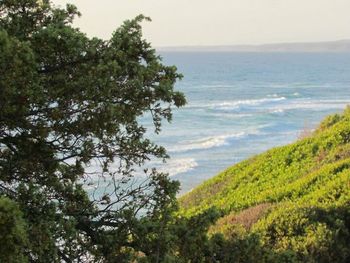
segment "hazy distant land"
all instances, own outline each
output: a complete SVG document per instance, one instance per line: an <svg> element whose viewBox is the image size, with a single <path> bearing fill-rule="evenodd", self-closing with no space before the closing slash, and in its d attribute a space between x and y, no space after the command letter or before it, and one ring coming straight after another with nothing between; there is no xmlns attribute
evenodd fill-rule
<svg viewBox="0 0 350 263"><path fill-rule="evenodd" d="M348 40L344 40L324 42L295 43L264 44L262 45L238 45L216 46L188 46L166 47L161 47L157 48L158 51L197 52L350 52L350 39Z"/></svg>

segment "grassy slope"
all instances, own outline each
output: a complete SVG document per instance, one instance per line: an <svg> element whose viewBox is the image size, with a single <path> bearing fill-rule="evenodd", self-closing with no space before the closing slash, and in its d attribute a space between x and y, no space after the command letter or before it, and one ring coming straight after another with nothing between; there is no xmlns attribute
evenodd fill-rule
<svg viewBox="0 0 350 263"><path fill-rule="evenodd" d="M269 225L274 224L276 219L288 215L288 211L292 211L289 216L302 213L306 208L309 212L313 209L326 210L349 207L350 195L350 108L348 107L342 115L337 114L327 117L310 137L301 139L294 143L286 146L275 148L233 166L199 186L189 193L180 198L180 202L182 209L181 213L187 216L197 214L213 206L222 210L224 215L214 227L214 231L225 232L229 227L230 222L239 222L239 215L250 209L254 211L254 207L259 207L258 218L248 227L265 233L267 241L269 238L267 232ZM262 217L261 207L266 207L266 212ZM234 220L236 214L238 219Z"/></svg>

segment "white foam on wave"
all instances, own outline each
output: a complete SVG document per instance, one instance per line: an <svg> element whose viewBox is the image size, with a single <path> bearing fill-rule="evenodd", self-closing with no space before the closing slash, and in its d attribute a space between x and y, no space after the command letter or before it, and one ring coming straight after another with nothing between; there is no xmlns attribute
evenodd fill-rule
<svg viewBox="0 0 350 263"><path fill-rule="evenodd" d="M171 159L169 160L158 168L157 170L160 172L168 173L170 177L179 174L187 172L194 169L194 168L198 166L198 163L192 158L179 158L177 159Z"/></svg>
<svg viewBox="0 0 350 263"><path fill-rule="evenodd" d="M147 176L142 169L145 168L156 168L158 172L166 173L172 176L190 171L199 165L194 158L170 158L164 162L160 160L152 160L148 163L143 168L137 169L137 167L134 173L133 173L135 180L146 180ZM101 168L96 165L90 168L97 174L91 174L84 180L80 182L84 184L84 188L88 190L93 190L99 188L103 189L112 183L112 176L110 175L102 176L102 172ZM114 174L116 179L120 179L123 177L118 174ZM111 170L113 171L113 166Z"/></svg>
<svg viewBox="0 0 350 263"><path fill-rule="evenodd" d="M344 100L306 100L302 99L304 100L295 100L288 103L289 104L278 105L278 107L273 107L270 109L272 112L277 111L286 111L302 109L307 110L317 110L338 109L343 109L346 105L350 103L350 101Z"/></svg>
<svg viewBox="0 0 350 263"><path fill-rule="evenodd" d="M291 98L287 99L286 97L280 96L277 94L273 94L267 95L267 98L259 99L245 100L229 101L225 101L216 103L206 104L202 104L194 105L194 107L200 107L210 109L215 111L211 114L220 114L219 117L228 117L225 115L221 115L224 113L229 113L233 114L232 118L250 117L257 113L259 114L264 113L275 113L279 114L284 113L287 111L300 109L303 110L313 110L336 109L341 109L350 103L350 100L334 99L332 100L322 99L300 98L300 93L296 92L292 94L295 98Z"/></svg>
<svg viewBox="0 0 350 263"><path fill-rule="evenodd" d="M259 106L263 104L270 103L278 102L286 100L286 98L284 97L278 97L274 98L267 98L261 99L243 100L231 102L224 102L215 106L215 109L220 110L228 110L239 109L239 107L244 106Z"/></svg>
<svg viewBox="0 0 350 263"><path fill-rule="evenodd" d="M226 134L210 136L195 140L190 140L181 142L177 145L171 148L169 148L169 152L184 152L192 150L210 149L211 148L218 147L226 145L228 145L228 140L230 139L237 138L241 138L250 134L257 134L257 132L245 133L247 132L236 132L238 133Z"/></svg>
<svg viewBox="0 0 350 263"><path fill-rule="evenodd" d="M350 104L350 100L336 99L322 99L300 98L288 99L288 100L284 97L271 97L269 98L248 100L230 101L226 101L219 103L215 103L204 105L196 105L193 107L207 108L215 111L224 113L231 112L235 114L237 118L240 117L247 117L243 114L266 113L282 113L286 111L302 109L300 110L316 110L339 109L343 109L345 106ZM297 98L300 94L295 92L294 94Z"/></svg>
<svg viewBox="0 0 350 263"><path fill-rule="evenodd" d="M259 106L263 104L279 102L287 99L284 97L269 97L271 98L253 99L245 100L241 100L227 101L210 103L210 104L206 103L200 104L202 103L194 104L190 104L186 107L188 108L208 108L214 110L230 110L239 109L239 107L244 106Z"/></svg>
<svg viewBox="0 0 350 263"><path fill-rule="evenodd" d="M274 109L270 112L273 113L280 114L286 112L282 109Z"/></svg>

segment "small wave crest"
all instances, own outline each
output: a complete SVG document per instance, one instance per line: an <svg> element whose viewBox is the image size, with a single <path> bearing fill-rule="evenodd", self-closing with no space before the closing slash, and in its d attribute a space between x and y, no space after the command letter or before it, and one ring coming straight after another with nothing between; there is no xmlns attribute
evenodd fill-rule
<svg viewBox="0 0 350 263"><path fill-rule="evenodd" d="M157 169L160 172L168 173L170 177L179 174L187 172L194 169L194 168L198 166L198 163L192 158L180 158L176 159L171 159L169 160Z"/></svg>
<svg viewBox="0 0 350 263"><path fill-rule="evenodd" d="M272 112L270 113L279 114L283 114L285 111L282 109L274 109L270 111Z"/></svg>
<svg viewBox="0 0 350 263"><path fill-rule="evenodd" d="M287 99L284 97L278 97L276 98L266 98L260 99L244 100L229 102L224 102L215 106L214 109L221 110L231 110L238 109L242 106L259 106L263 104L279 102Z"/></svg>
<svg viewBox="0 0 350 263"><path fill-rule="evenodd" d="M214 113L230 113L235 114L235 117L246 117L246 114L265 113L281 113L292 110L313 110L336 109L341 109L350 103L349 100L336 99L332 100L322 99L300 98L300 93L293 93L294 98L278 97L272 97L260 99L245 100L231 101L226 101L219 103L196 105L189 107L192 107L210 110Z"/></svg>
<svg viewBox="0 0 350 263"><path fill-rule="evenodd" d="M195 140L184 141L177 145L169 149L169 152L184 152L194 150L208 149L221 146L228 145L230 139L241 138L248 135L252 134L256 134L258 132L245 133L247 132L236 132L238 133L228 134L218 135L214 136L210 136Z"/></svg>
<svg viewBox="0 0 350 263"><path fill-rule="evenodd" d="M267 97L269 98L255 99L242 100L228 101L220 102L207 104L205 103L201 104L201 103L189 105L187 108L205 108L213 110L224 111L235 110L239 110L241 106L242 107L246 106L247 107L251 106L255 107L267 104L274 103L278 103L278 102L286 100L286 98L284 97Z"/></svg>
<svg viewBox="0 0 350 263"><path fill-rule="evenodd" d="M278 111L302 110L318 110L339 109L343 109L348 103L349 105L349 101L343 100L312 100L299 99L292 101L288 104L280 105L277 107L272 107L271 110L275 112Z"/></svg>

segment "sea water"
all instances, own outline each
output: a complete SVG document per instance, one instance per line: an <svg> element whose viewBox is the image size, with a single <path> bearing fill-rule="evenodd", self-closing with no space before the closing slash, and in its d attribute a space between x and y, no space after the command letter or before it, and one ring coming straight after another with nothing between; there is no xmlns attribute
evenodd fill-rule
<svg viewBox="0 0 350 263"><path fill-rule="evenodd" d="M151 163L161 171L166 172L174 179L181 182L181 194L189 191L193 188L231 165L260 153L270 148L287 144L296 140L303 132L313 130L326 115L342 111L350 101L350 53L275 53L175 52L160 53L166 65L176 65L179 71L185 77L176 84L176 89L184 93L188 102L187 106L174 110L173 123L163 125L160 135L152 134L150 118L146 116L141 121L148 128L151 139L166 148L171 158L164 164L155 161Z"/></svg>

